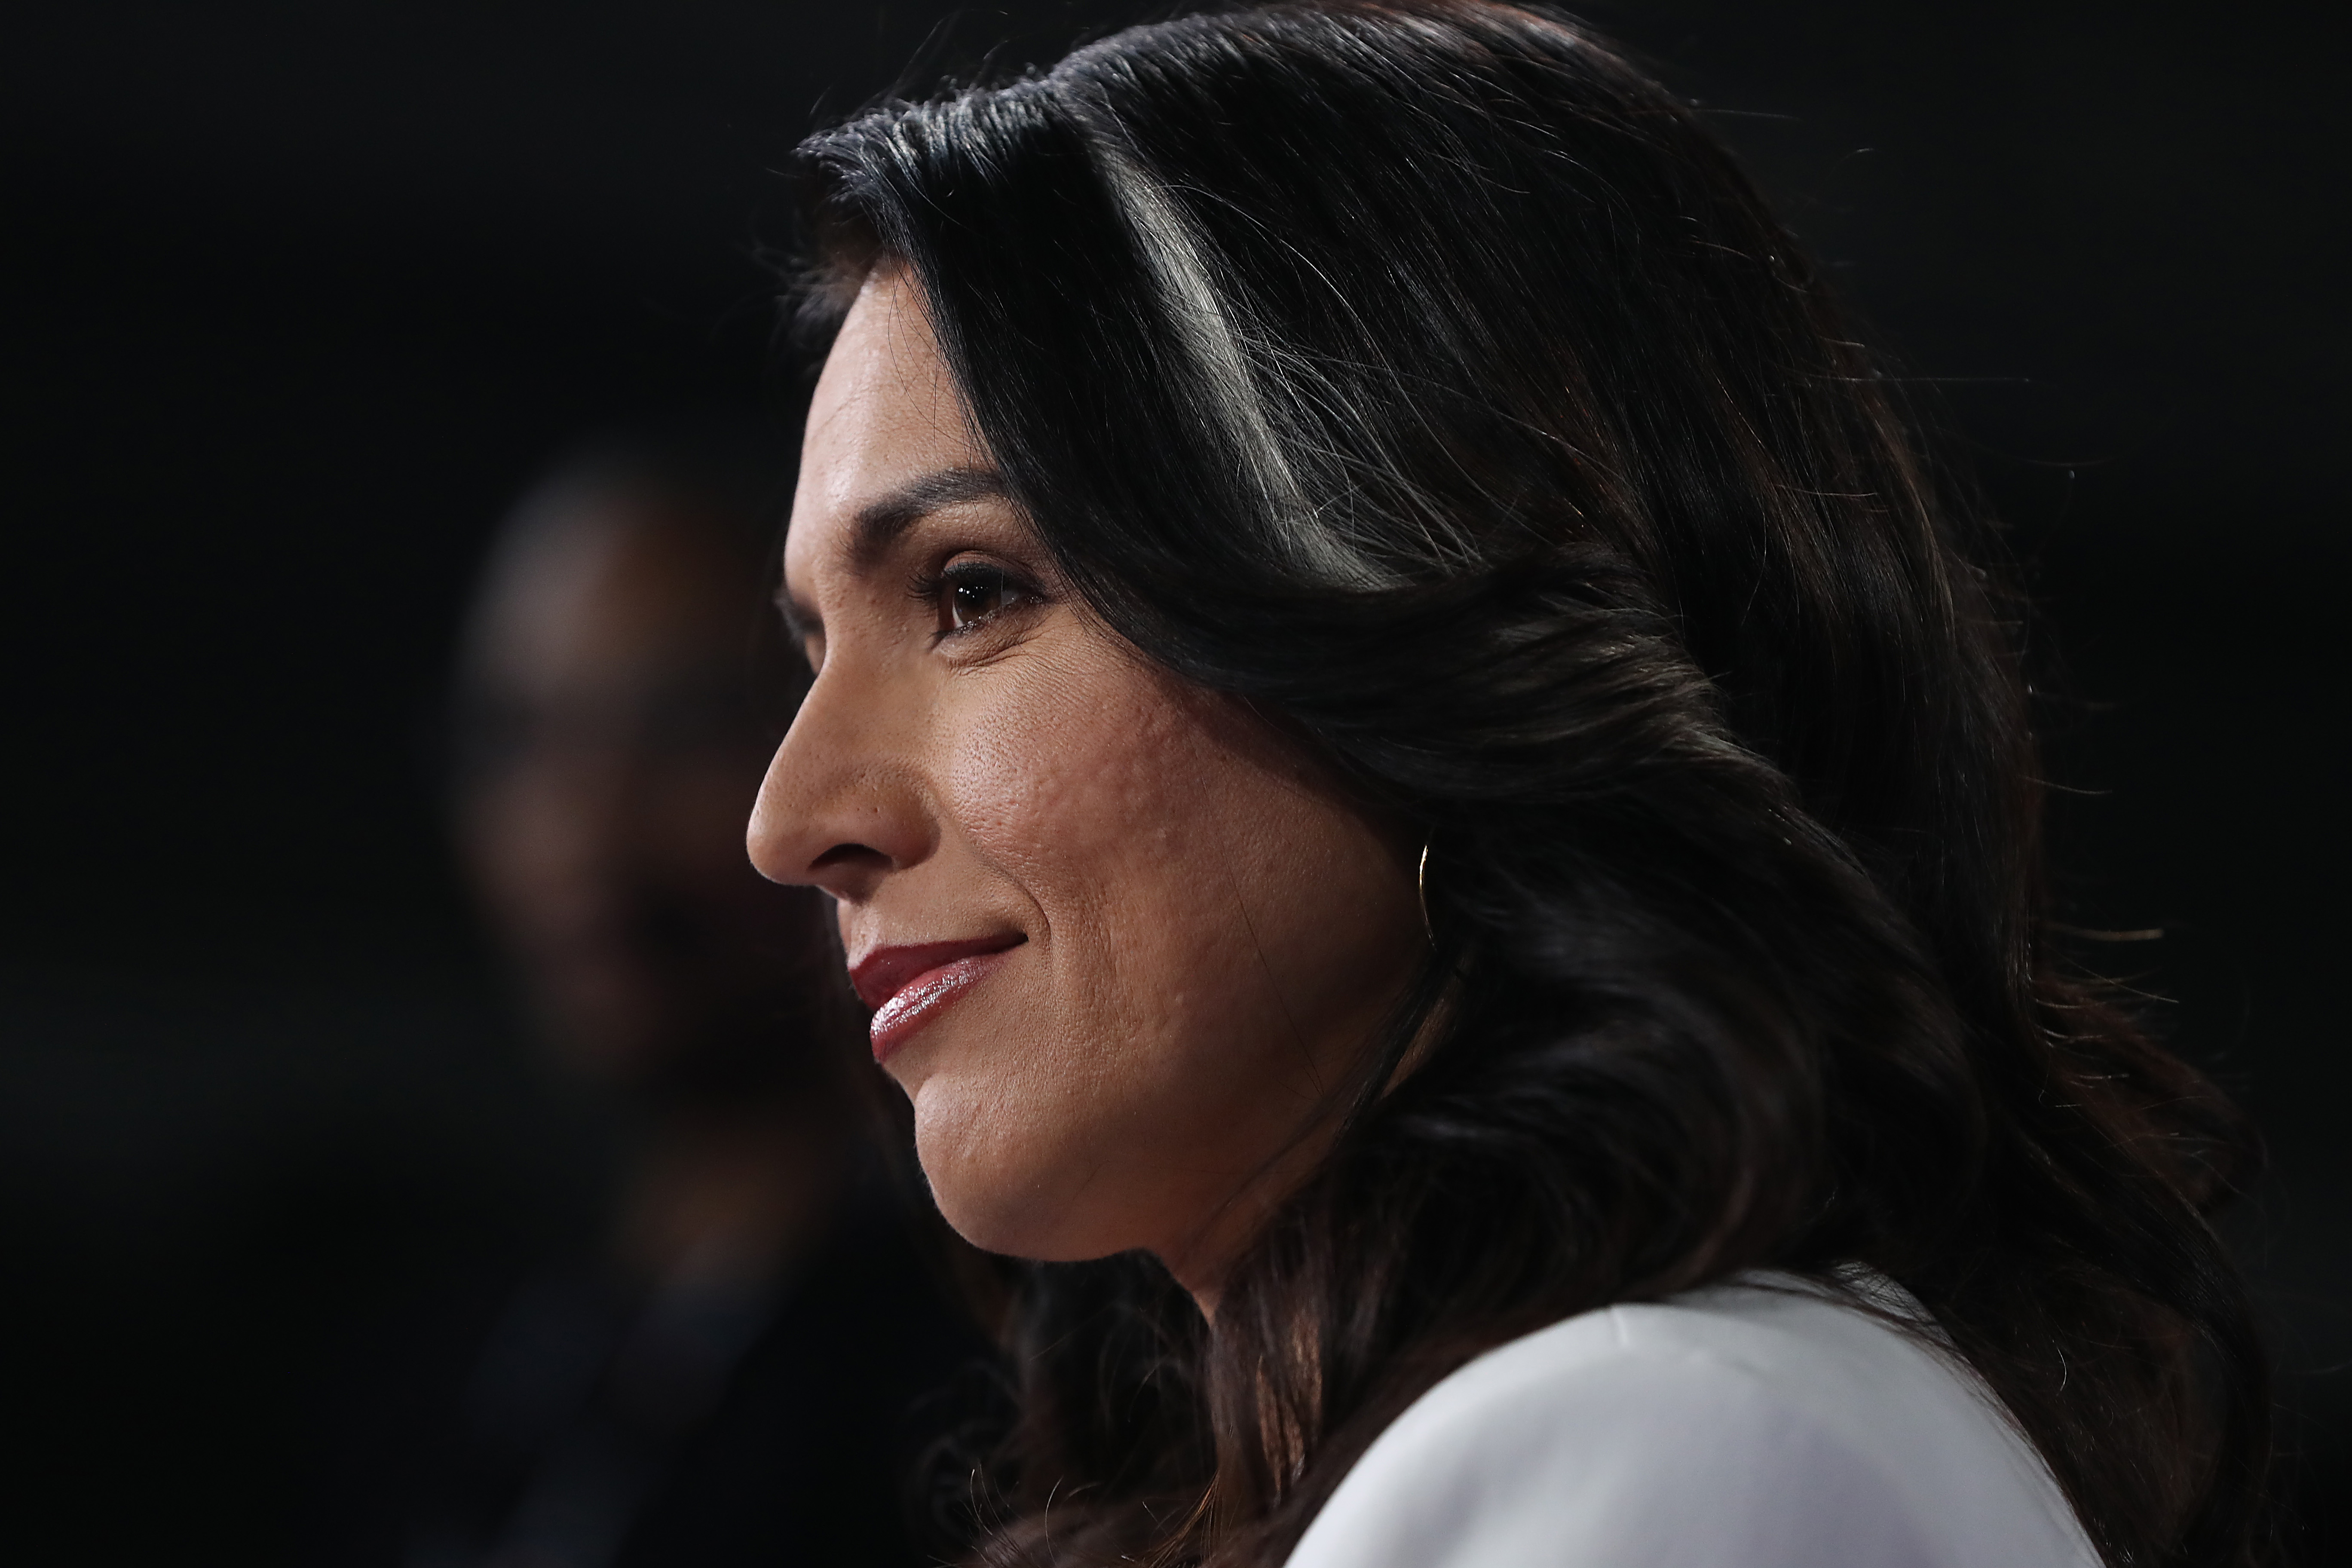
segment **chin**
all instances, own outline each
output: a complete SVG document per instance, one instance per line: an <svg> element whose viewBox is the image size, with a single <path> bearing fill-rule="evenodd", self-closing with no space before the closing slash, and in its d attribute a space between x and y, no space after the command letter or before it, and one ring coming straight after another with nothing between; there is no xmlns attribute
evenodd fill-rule
<svg viewBox="0 0 2352 1568"><path fill-rule="evenodd" d="M1003 1130L1008 1122L1019 1121L982 1097L958 1093L958 1087L934 1078L912 1089L917 1155L941 1215L962 1239L985 1251L1043 1262L1075 1262L1107 1256L1139 1244L1099 1222L1092 1183L1072 1174L1097 1164L1069 1151L1043 1150Z"/></svg>

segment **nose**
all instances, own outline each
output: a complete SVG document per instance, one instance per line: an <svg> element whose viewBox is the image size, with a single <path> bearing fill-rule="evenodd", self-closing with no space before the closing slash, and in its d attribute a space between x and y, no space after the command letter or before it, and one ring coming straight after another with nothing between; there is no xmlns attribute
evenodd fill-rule
<svg viewBox="0 0 2352 1568"><path fill-rule="evenodd" d="M840 661L828 661L805 698L763 779L747 831L747 846L753 867L773 882L814 886L849 904L865 901L890 873L914 866L929 855L936 837L919 765L908 748L895 743L883 692L867 690L843 673Z"/></svg>

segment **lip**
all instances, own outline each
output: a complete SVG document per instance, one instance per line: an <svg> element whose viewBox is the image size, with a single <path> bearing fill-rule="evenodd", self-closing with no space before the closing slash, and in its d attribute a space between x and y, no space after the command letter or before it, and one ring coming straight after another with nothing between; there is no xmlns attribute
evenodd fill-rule
<svg viewBox="0 0 2352 1568"><path fill-rule="evenodd" d="M850 980L861 1000L875 1012L869 1026L873 1053L877 1063L885 1060L942 1009L1000 964L1003 954L1026 941L1019 932L986 938L885 947L872 951L850 966Z"/></svg>

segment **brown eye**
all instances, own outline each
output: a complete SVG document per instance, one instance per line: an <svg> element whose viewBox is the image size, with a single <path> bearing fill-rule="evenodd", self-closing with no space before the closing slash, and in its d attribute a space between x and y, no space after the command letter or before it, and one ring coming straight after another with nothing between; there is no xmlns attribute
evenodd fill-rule
<svg viewBox="0 0 2352 1568"><path fill-rule="evenodd" d="M946 574L941 585L942 631L963 630L998 613L1015 600L1019 595L1003 569L976 563L956 566Z"/></svg>

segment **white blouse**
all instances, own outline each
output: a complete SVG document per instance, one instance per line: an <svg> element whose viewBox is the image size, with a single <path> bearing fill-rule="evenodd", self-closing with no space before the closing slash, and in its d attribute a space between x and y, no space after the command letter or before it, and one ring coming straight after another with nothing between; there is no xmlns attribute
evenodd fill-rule
<svg viewBox="0 0 2352 1568"><path fill-rule="evenodd" d="M2096 1568L2099 1560L2044 1465L1959 1358L1790 1276L1759 1274L1658 1304L1620 1306L1581 1314L1485 1353L1433 1387L1378 1437L1334 1492L1287 1561L1291 1568ZM1898 1289L1873 1275L1856 1279L1881 1307L1920 1321L1920 1310Z"/></svg>

